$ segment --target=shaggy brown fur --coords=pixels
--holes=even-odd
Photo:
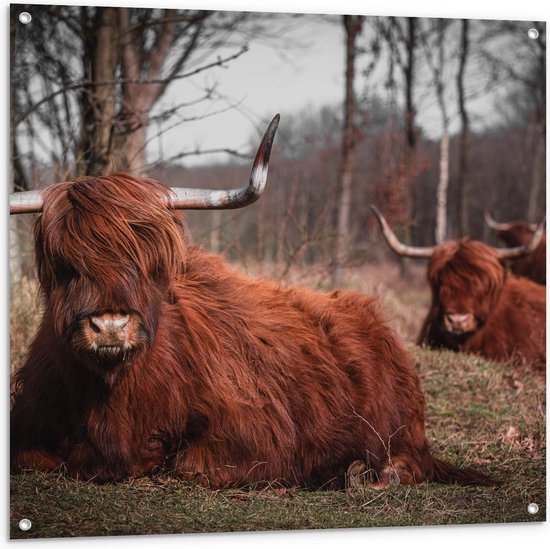
[[[506,273],[492,248],[478,241],[471,241],[467,238],[459,241],[449,241],[437,247],[429,263],[428,278],[432,292],[432,304],[418,339],[418,343],[479,354],[491,359],[531,363],[543,371],[546,363],[545,327],[546,311],[545,288],[529,280]],[[475,331],[454,336],[445,329],[444,316],[450,312],[473,314],[477,326]]]
[[[458,469],[431,456],[424,432],[424,399],[417,374],[393,332],[383,323],[374,299],[351,293],[322,294],[299,288],[284,289],[267,280],[253,280],[242,276],[217,257],[184,243],[182,219],[162,205],[159,196],[168,191],[158,183],[120,175],[98,178],[83,178],[47,190],[43,213],[36,223],[36,260],[45,299],[44,318],[24,366],[16,375],[17,390],[11,416],[11,467],[51,469],[65,462],[70,475],[103,483],[167,469],[189,479],[199,476],[215,488],[278,480],[288,484],[315,487],[342,485],[347,467],[358,459],[364,462],[381,487],[398,477],[402,484],[429,480],[470,484],[491,482],[487,477],[469,469]],[[79,336],[86,319],[103,311],[130,315],[139,327],[127,353],[112,356],[94,355]]]
[[[533,253],[525,257],[512,260],[509,262],[511,271],[517,275],[528,278],[539,284],[546,285],[546,236],[543,236],[541,241]],[[526,244],[533,237],[534,231],[529,224],[519,221],[509,223],[510,228],[497,231],[498,236],[507,246],[512,247]]]

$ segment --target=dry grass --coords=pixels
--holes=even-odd
[[[41,315],[41,309],[37,283],[35,279],[27,278],[23,279],[11,285],[10,298],[10,372],[13,373],[23,364],[27,352],[28,346],[37,328]]]
[[[181,482],[168,476],[103,486],[66,479],[62,474],[42,474],[31,472],[11,477],[11,537],[22,538],[296,529],[408,525],[543,521],[546,517],[546,494],[545,381],[528,368],[516,369],[507,364],[492,363],[477,357],[418,348],[411,344],[408,348],[422,380],[427,402],[427,432],[435,454],[453,463],[474,467],[505,480],[503,486],[494,488],[448,486],[425,483],[414,487],[399,486],[377,491],[367,487],[348,491],[310,491],[273,486],[260,490],[233,490],[213,491]],[[401,280],[397,265],[373,265],[349,271],[347,288],[381,295],[383,308],[398,332],[410,342],[416,337],[429,301],[429,294],[422,269],[414,270],[407,281]],[[26,281],[19,292],[13,288],[11,336],[12,367],[20,365],[38,318],[37,302],[32,284]],[[296,268],[289,273],[290,282],[323,287],[323,273]],[[24,534],[16,526],[22,517],[32,519],[33,528]],[[526,510],[530,502],[539,503],[539,513],[531,517]]]

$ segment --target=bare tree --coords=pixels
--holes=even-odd
[[[405,125],[406,143],[404,167],[405,176],[408,177],[408,184],[406,187],[408,191],[408,215],[411,225],[407,225],[406,238],[406,242],[412,242],[412,230],[415,226],[416,208],[416,197],[413,182],[415,168],[414,164],[416,159],[417,139],[417,133],[415,125],[415,118],[416,112],[414,100],[414,91],[416,74],[415,61],[415,56],[417,44],[417,19],[411,17],[407,19],[407,32],[404,41],[406,53],[406,62],[403,69],[404,73],[406,105],[406,121]]]
[[[338,286],[342,284],[344,277],[344,265],[348,255],[348,245],[350,221],[351,197],[352,186],[355,164],[355,152],[359,134],[355,121],[357,108],[354,88],[355,74],[355,63],[357,51],[356,40],[363,26],[363,17],[354,15],[343,15],[343,22],[346,33],[346,62],[345,85],[344,120],[342,139],[341,161],[338,173],[338,203],[337,224],[332,281],[333,286]]]
[[[82,110],[82,128],[76,156],[79,173],[95,174],[104,172],[114,163],[112,142],[113,126],[117,117],[116,72],[119,63],[118,46],[118,18],[116,9],[105,7],[96,10],[92,20],[82,25],[85,30],[82,37],[84,80],[91,83],[80,90],[80,102]],[[88,11],[83,11],[81,20],[88,16]]]
[[[534,21],[499,21],[486,24],[485,29],[489,36],[480,52],[481,58],[486,64],[485,70],[505,89],[505,93],[495,105],[503,118],[501,122],[503,132],[513,128],[526,130],[523,149],[530,157],[524,178],[530,180],[530,185],[525,190],[527,194],[523,214],[515,213],[532,222],[537,221],[544,209],[544,198],[546,167],[546,26],[542,23]],[[529,38],[528,32],[531,28],[538,31],[537,37]],[[503,40],[509,45],[505,48],[501,47]]]
[[[139,174],[145,172],[145,146],[146,130],[152,107],[164,93],[169,85],[186,66],[192,54],[197,47],[207,18],[211,16],[212,12],[187,13],[175,16],[164,10],[160,18],[155,18],[152,13],[147,17],[142,17],[142,11],[134,10],[134,18],[129,8],[118,9],[118,19],[120,34],[122,89],[122,104],[118,136],[122,135],[124,147],[122,155],[126,170]],[[169,67],[169,56],[177,44],[180,51]],[[152,46],[147,47],[146,32],[151,34]],[[182,23],[184,28],[178,29],[176,25]]]
[[[391,89],[401,87],[403,95],[404,124],[398,124],[399,128],[403,128],[403,141],[401,159],[399,163],[392,193],[401,203],[399,208],[392,205],[392,209],[401,211],[401,220],[404,231],[404,240],[410,244],[412,240],[412,229],[415,223],[416,201],[413,182],[417,171],[416,162],[416,152],[418,138],[416,124],[415,90],[417,78],[417,70],[416,61],[418,45],[418,18],[378,18],[375,24],[379,33],[387,48],[389,57],[388,69],[388,85]],[[401,266],[405,269],[406,265],[404,261]],[[395,77],[400,75],[400,81]]]
[[[436,211],[435,240],[438,244],[444,241],[447,235],[447,211],[449,176],[449,116],[445,93],[445,68],[449,61],[446,56],[447,31],[450,21],[445,19],[436,19],[429,22],[427,31],[421,35],[427,64],[431,72],[437,101],[441,117],[441,131],[439,165],[439,175],[436,193]],[[431,35],[435,36],[435,40],[431,43],[427,38]]]
[[[15,37],[14,46],[19,53],[12,67],[15,83],[16,108],[12,109],[13,148],[17,145],[17,137],[26,134],[26,141],[38,142],[43,149],[49,163],[65,177],[77,174],[95,174],[110,169],[123,169],[137,173],[145,172],[145,149],[147,127],[152,120],[152,111],[171,83],[177,79],[189,77],[222,65],[246,52],[245,42],[228,50],[234,52],[213,58],[212,54],[225,45],[246,18],[248,14],[189,10],[175,10],[64,6],[32,6],[33,22],[26,28],[12,20]],[[185,117],[180,116],[180,110],[214,98],[211,89],[178,105],[157,109],[154,119],[169,122],[177,115],[179,124]],[[15,16],[23,7],[11,7]],[[48,138],[41,141],[46,132]]]
[[[468,160],[468,149],[470,129],[469,115],[466,106],[465,81],[466,68],[469,52],[469,22],[466,18],[461,21],[461,30],[459,60],[459,67],[456,80],[458,99],[458,107],[462,126],[460,136],[459,145],[458,173],[457,177],[458,195],[457,212],[458,228],[460,235],[467,235],[469,232],[469,222],[468,207],[469,203]]]
[[[535,25],[541,27],[538,38],[530,41],[532,45],[533,59],[532,77],[529,81],[529,88],[533,97],[534,108],[530,121],[534,129],[535,151],[533,165],[532,180],[529,197],[526,219],[531,222],[535,222],[541,201],[541,194],[545,187],[546,175],[546,90],[546,39],[545,26]]]

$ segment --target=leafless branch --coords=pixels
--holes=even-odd
[[[24,119],[57,96],[71,90],[76,90],[92,86],[97,86],[119,84],[136,84],[153,85],[171,82],[166,77],[154,80],[128,79],[123,79],[100,81],[83,80],[76,83],[70,83],[55,91],[35,103],[24,112],[15,117],[12,122],[14,127],[20,124]],[[244,46],[237,52],[224,58],[218,57],[217,60],[185,73],[174,76],[172,80],[188,78],[215,67],[222,67],[227,63],[241,56],[248,51],[248,47]]]

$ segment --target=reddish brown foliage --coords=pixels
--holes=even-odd
[[[530,279],[540,284],[546,284],[546,236],[544,236],[538,246],[533,253],[523,258],[516,259],[510,262],[510,267],[513,273]],[[523,245],[530,241],[534,233],[533,227],[523,222],[518,221],[508,223],[508,228],[497,231],[499,238],[510,247]]]
[[[419,337],[419,343],[474,353],[496,360],[511,360],[530,363],[543,370],[546,362],[545,337],[545,288],[529,280],[507,273],[499,261],[495,250],[480,242],[463,239],[459,241],[450,241],[436,247],[428,268],[428,279],[432,292],[432,304]],[[462,330],[451,321],[454,314],[464,318],[461,322],[469,328]]]
[[[47,190],[43,214],[36,223],[36,261],[45,299],[45,315],[26,362],[16,376],[16,389],[11,420],[12,468],[51,468],[64,463],[72,476],[106,482],[168,469],[185,478],[206,478],[213,488],[276,480],[303,486],[342,485],[347,467],[357,459],[365,462],[383,486],[398,475],[403,484],[429,479],[442,482],[487,483],[487,477],[468,469],[458,469],[431,457],[424,433],[424,399],[418,377],[395,334],[382,322],[374,299],[351,293],[322,294],[299,288],[284,289],[269,281],[243,277],[218,258],[184,242],[181,217],[169,211],[158,197],[166,191],[160,184],[121,175],[101,178],[82,178]],[[101,318],[103,312],[109,320],[127,317],[134,323],[131,331],[123,334],[124,349],[95,347],[93,318]]]

